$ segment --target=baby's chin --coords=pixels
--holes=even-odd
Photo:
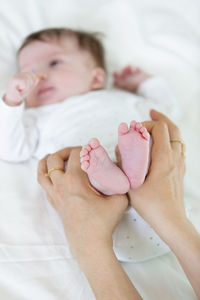
[[[62,102],[65,100],[74,96],[76,96],[90,92],[90,90],[86,91],[74,91],[69,92],[69,90],[66,94],[62,95],[56,95],[56,91],[52,91],[54,90],[44,93],[38,97],[29,99],[26,100],[26,107],[29,108],[39,107],[42,106],[54,104]]]
[[[31,108],[43,106],[54,104],[61,102],[67,99],[68,98],[70,97],[68,96],[64,97],[57,98],[51,97],[42,97],[42,100],[41,97],[39,97],[35,99],[33,100],[35,101],[31,101],[27,100],[24,102],[26,102],[26,106],[27,108]]]

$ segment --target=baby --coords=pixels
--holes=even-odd
[[[63,147],[85,144],[80,154],[81,158],[81,167],[88,174],[91,184],[102,193],[108,195],[127,192],[131,189],[139,187],[143,182],[148,171],[150,152],[150,137],[147,131],[140,123],[136,123],[133,119],[147,120],[149,109],[154,107],[166,113],[173,111],[174,103],[174,98],[163,79],[151,76],[140,69],[128,66],[120,72],[114,72],[114,86],[125,91],[113,90],[105,90],[106,72],[103,47],[93,34],[61,28],[62,29],[49,29],[34,33],[27,37],[17,54],[19,73],[10,80],[7,91],[3,97],[0,106],[0,126],[2,145],[0,152],[0,159],[11,162],[22,162],[32,158],[40,159],[48,153],[57,151]],[[166,253],[169,249],[133,209],[129,209],[114,235],[114,247],[116,254],[120,260],[129,261],[143,260]],[[122,162],[121,169],[113,161],[112,153],[116,143],[115,131],[118,124],[118,147]],[[141,244],[145,250],[141,250],[137,245]],[[99,140],[103,141],[105,148],[100,144]],[[154,238],[154,244],[148,242]],[[126,124],[124,120],[130,123],[130,127]],[[100,139],[94,138],[90,138],[94,135]]]

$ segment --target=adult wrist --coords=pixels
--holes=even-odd
[[[178,242],[184,242],[187,238],[187,237],[197,233],[196,230],[193,225],[187,218],[187,217],[180,218],[182,219],[172,221],[167,224],[158,230],[156,230],[157,232],[160,236],[168,245],[172,250],[175,250],[176,246],[180,243]]]
[[[105,272],[114,262],[114,264],[119,262],[118,261],[114,252],[113,247],[110,247],[110,245],[99,243],[95,243],[91,246],[92,247],[88,246],[88,250],[86,252],[82,252],[81,255],[75,257],[80,268],[86,276],[88,278],[89,282],[95,279],[93,277],[95,273],[95,276],[99,277],[98,274],[105,274]]]
[[[92,249],[90,249],[90,257],[88,256],[86,257],[88,258],[78,262],[81,269],[84,273],[87,278],[97,300],[98,299],[104,300],[125,299],[129,300],[136,299],[140,300],[142,299],[134,286],[123,269],[120,263],[117,259],[112,247],[108,244],[97,243],[93,245]]]
[[[200,259],[200,236],[192,223],[188,219],[186,221],[173,228],[171,234],[167,236],[166,242],[169,246],[179,261],[195,292],[198,297],[200,297],[200,263],[199,265]]]
[[[93,240],[92,243],[88,243],[86,246],[80,247],[78,251],[76,251],[75,256],[76,254],[76,258],[81,269],[83,270],[89,266],[92,265],[99,263],[106,257],[104,256],[115,256],[113,249],[113,245],[112,242],[102,241]]]

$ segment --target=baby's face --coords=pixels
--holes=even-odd
[[[94,71],[96,67],[95,61],[89,52],[79,48],[77,40],[71,37],[69,38],[61,38],[59,41],[53,40],[47,42],[39,41],[33,41],[22,49],[18,58],[19,68],[19,72],[34,72],[39,75],[43,75],[37,86],[26,99],[26,103],[27,107],[36,107],[59,102],[71,96],[85,93],[92,90],[92,82],[94,75]]]

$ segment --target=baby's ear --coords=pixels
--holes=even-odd
[[[100,89],[104,87],[106,78],[106,74],[104,70],[102,68],[98,67],[94,69],[93,68],[92,73],[91,90],[95,90]]]

